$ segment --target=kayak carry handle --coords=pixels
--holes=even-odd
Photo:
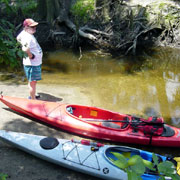
[[[3,97],[3,91],[0,92],[1,98]]]
[[[89,146],[102,147],[105,145],[103,144],[98,142],[96,143],[97,142],[92,142],[88,140],[83,139],[79,141],[79,140],[72,139],[71,141],[75,143],[77,143]]]

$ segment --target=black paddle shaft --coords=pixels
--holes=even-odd
[[[160,122],[150,122],[140,121],[142,120],[138,121],[133,121],[129,122],[128,120],[110,120],[96,119],[87,119],[84,121],[93,122],[120,122],[124,123],[122,122],[127,123],[133,124],[148,125],[161,125],[166,123]]]

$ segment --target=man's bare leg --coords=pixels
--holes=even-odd
[[[37,81],[32,81],[28,83],[28,85],[30,92],[31,99],[36,99],[35,95],[36,93],[36,87]]]

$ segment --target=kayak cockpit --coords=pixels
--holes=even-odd
[[[100,126],[109,128],[117,130],[125,130],[130,127],[132,129],[133,133],[137,133],[139,132],[144,133],[144,135],[149,137],[156,136],[169,137],[174,136],[175,132],[174,131],[170,126],[166,126],[164,123],[162,118],[152,117],[150,117],[146,120],[142,118],[137,117],[110,111],[99,108],[86,106],[76,105],[68,105],[67,108],[67,112],[74,116],[75,116],[76,119]]]
[[[85,106],[75,105],[70,105],[66,108],[68,112],[69,113],[74,116],[80,120],[85,121],[88,123],[94,124],[105,127],[116,129],[124,129],[127,127],[128,127],[130,120],[128,115],[117,113],[110,111],[94,107]]]

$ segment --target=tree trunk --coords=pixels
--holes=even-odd
[[[40,20],[46,20],[47,13],[47,9],[46,2],[43,1],[45,0],[37,0],[38,5],[37,8],[37,14]]]
[[[71,0],[38,0],[38,15],[42,21],[43,20],[44,20],[48,22],[48,23],[52,25],[55,19],[58,18],[59,21],[61,22],[68,17],[68,15],[71,3]]]

